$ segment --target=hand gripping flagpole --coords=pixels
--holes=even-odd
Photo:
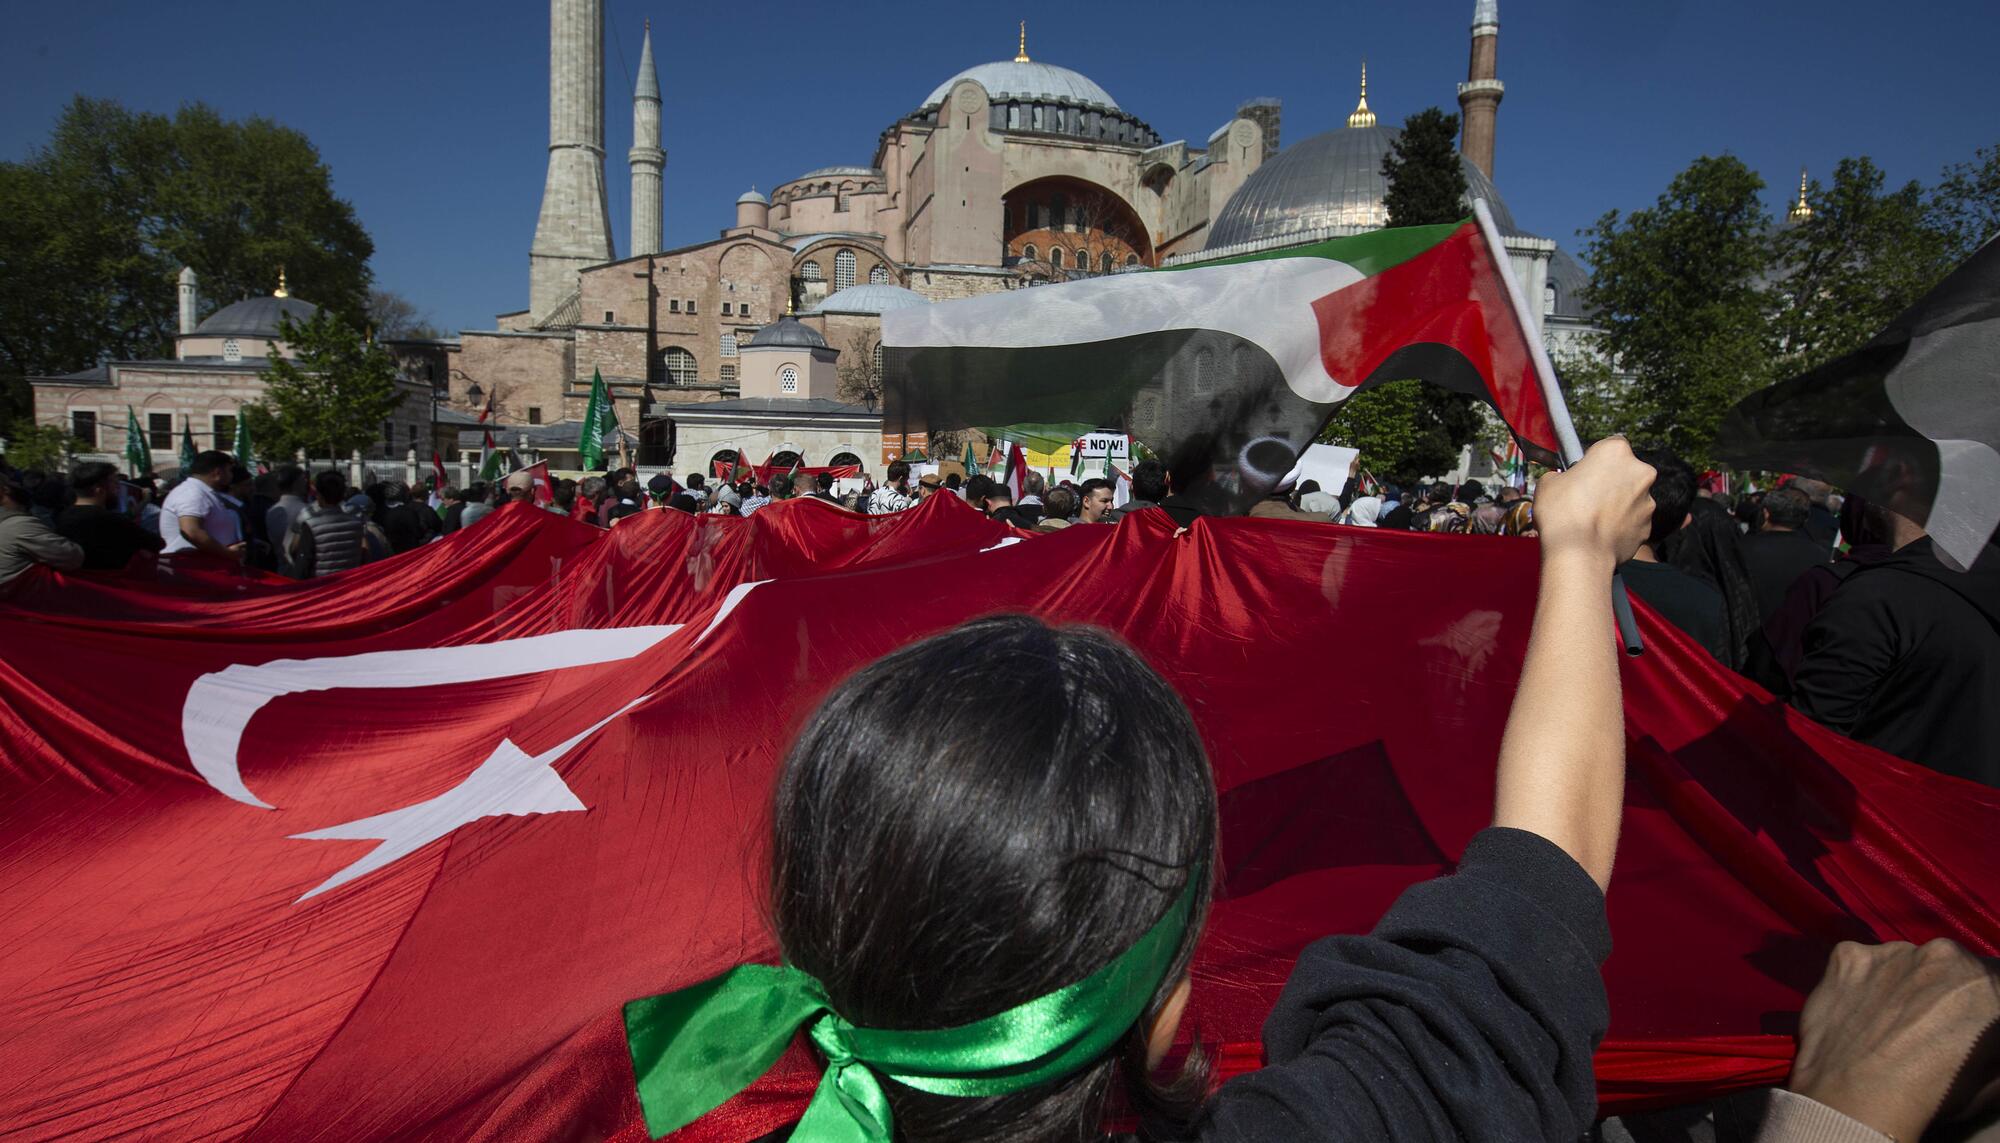
[[[1518,325],[1527,347],[1557,440],[1564,469],[1582,460],[1583,450],[1548,354],[1506,253],[1504,243],[1486,201],[1482,198],[1473,200],[1474,214],[1497,272],[1507,292]],[[1614,573],[1612,584],[1614,615],[1623,647],[1628,655],[1639,655],[1644,648],[1621,575]]]

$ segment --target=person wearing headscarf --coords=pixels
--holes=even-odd
[[[1429,530],[1434,533],[1449,533],[1462,534],[1467,531],[1470,512],[1469,506],[1462,502],[1453,500],[1438,507],[1430,514]]]
[[[1508,507],[1502,521],[1501,534],[1511,536],[1537,536],[1532,499],[1524,498],[1516,501]]]
[[[1356,498],[1341,516],[1338,522],[1353,526],[1374,528],[1378,526],[1378,520],[1383,503],[1380,497],[1372,496],[1362,496]]]
[[[1723,595],[1727,657],[1720,660],[1733,670],[1743,670],[1748,662],[1751,637],[1762,626],[1753,588],[1739,548],[1740,537],[1733,519],[1721,503],[1697,496],[1692,504],[1689,523],[1664,541],[1662,555],[1667,563],[1712,585]]]

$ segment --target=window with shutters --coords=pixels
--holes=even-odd
[[[848,288],[854,284],[857,266],[856,257],[852,251],[843,249],[836,253],[833,286],[836,291]]]
[[[173,448],[173,418],[171,413],[148,413],[148,427],[149,447],[153,449],[167,450]]]
[[[98,447],[97,413],[93,411],[76,410],[71,413],[71,433],[77,440],[81,441],[85,448],[93,450]]]
[[[695,356],[683,347],[668,347],[662,351],[663,370],[669,382],[678,385],[689,385],[697,382],[697,366]]]

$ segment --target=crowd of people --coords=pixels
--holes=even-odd
[[[1663,449],[1640,449],[1637,456],[1655,471],[1650,534],[1620,570],[1625,585],[1712,655],[1822,724],[1905,759],[2000,787],[2000,639],[2000,556],[1961,571],[1943,564],[1921,524],[1806,478],[1730,499],[1700,485],[1690,465]],[[341,473],[284,465],[255,476],[225,452],[207,451],[176,481],[123,477],[110,463],[86,462],[64,477],[32,472],[0,471],[0,585],[40,562],[59,569],[119,570],[140,553],[195,554],[301,579],[332,574],[409,550],[479,522],[502,503],[538,499],[527,471],[461,488],[373,479],[353,488]],[[934,495],[956,496],[996,520],[1036,533],[1103,523],[1156,507],[1184,527],[1201,512],[1176,493],[1160,461],[1134,464],[1122,503],[1106,478],[1050,481],[1032,470],[1014,488],[983,473],[914,476],[906,461],[889,463],[882,480],[840,490],[829,471],[714,480],[702,474],[640,476],[630,468],[551,484],[548,510],[603,528],[649,508],[746,517],[778,501],[809,497],[875,516],[904,511]],[[1365,479],[1357,457],[1338,492],[1307,479],[1256,504],[1249,515],[1418,532],[1536,537],[1535,501],[1524,489],[1470,481],[1425,483],[1406,489]]]

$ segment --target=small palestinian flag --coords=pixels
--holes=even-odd
[[[1749,395],[1726,414],[1718,429],[1712,454],[1734,467],[1804,474],[1822,479],[1925,526],[1937,550],[1964,569],[1977,560],[2000,526],[2000,343],[2000,239],[1992,239],[1861,349],[1812,371]]]
[[[484,435],[482,462],[477,479],[489,483],[500,479],[506,473],[503,464],[503,451],[497,448],[491,431],[487,430]]]
[[[1363,387],[1398,379],[1422,379],[1490,401],[1535,458],[1553,465],[1559,438],[1534,365],[1539,335],[1518,299],[1505,254],[1476,220],[1456,224],[1381,230],[1306,246],[1149,273],[1121,274],[894,311],[883,316],[887,418],[933,430],[1037,422],[1081,422],[1119,428],[1153,448],[1182,490],[1208,512],[1241,513],[1275,486],[1344,400]]]

